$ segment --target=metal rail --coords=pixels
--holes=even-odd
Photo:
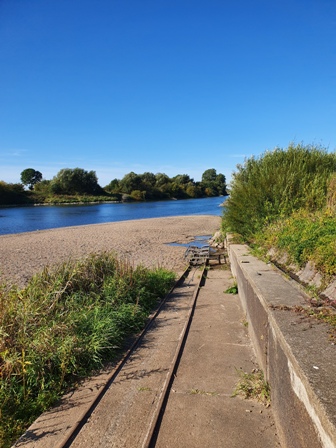
[[[200,287],[204,284],[206,274],[207,270],[205,269],[208,263],[206,261],[203,266],[202,273],[194,291],[190,309],[182,332],[179,339],[175,354],[170,367],[156,408],[153,414],[151,424],[147,431],[145,439],[142,445],[142,448],[149,448],[154,447],[158,434],[166,403],[168,399],[174,376],[177,370],[178,366],[188,334],[195,308]]]

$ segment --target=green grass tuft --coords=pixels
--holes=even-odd
[[[255,399],[263,404],[267,407],[271,406],[270,405],[270,389],[269,384],[265,381],[264,376],[262,371],[258,369],[254,369],[251,373],[246,373],[241,370],[237,370],[238,374],[239,372],[240,379],[236,386],[232,396],[234,397],[238,395],[242,396],[246,399]]]
[[[227,290],[223,291],[227,294],[238,294],[238,288],[237,284],[234,284],[234,285],[230,287]]]

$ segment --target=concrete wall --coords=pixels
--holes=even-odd
[[[308,307],[307,298],[294,282],[287,279],[274,268],[250,255],[248,246],[228,244],[228,249],[232,272],[237,281],[239,295],[245,311],[250,333],[260,365],[271,388],[271,401],[282,446],[292,448],[313,448],[317,447],[336,448],[336,346],[328,335],[328,325],[310,317],[301,309]]]

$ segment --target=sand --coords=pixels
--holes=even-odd
[[[44,266],[51,266],[72,259],[80,259],[91,253],[96,253],[105,251],[114,252],[119,256],[128,259],[135,266],[140,264],[147,267],[163,267],[174,271],[180,275],[186,266],[184,258],[185,246],[172,246],[168,243],[188,243],[196,236],[214,234],[220,227],[221,217],[211,215],[191,216],[160,218],[126,221],[92,225],[70,227],[0,236],[0,281],[9,284],[15,284],[21,287],[25,285],[31,276],[42,270]]]

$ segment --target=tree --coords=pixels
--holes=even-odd
[[[116,178],[112,180],[108,185],[104,187],[105,190],[111,193],[119,193],[120,191],[120,181]]]
[[[25,195],[24,188],[22,183],[17,183],[13,184],[4,182],[5,181],[0,181],[0,205],[15,204],[22,204],[27,202],[27,196]]]
[[[49,180],[42,180],[41,182],[37,183],[34,187],[34,191],[41,193],[47,194],[50,193],[50,187],[51,181]]]
[[[141,176],[133,172],[131,172],[127,174],[120,180],[120,187],[122,192],[127,194],[131,194],[131,192],[135,190],[139,190],[141,191],[143,190],[142,185],[142,181]]]
[[[58,194],[94,194],[101,193],[102,190],[98,183],[98,180],[95,171],[87,171],[83,169],[79,168],[72,169],[66,168],[59,171],[57,175],[52,179],[51,184],[51,189],[53,193]]]
[[[29,190],[33,190],[35,184],[42,181],[42,173],[32,168],[27,168],[21,172],[21,181],[23,185],[28,186]]]
[[[173,178],[172,180],[176,183],[180,185],[184,185],[190,183],[194,183],[194,180],[187,174],[179,174],[174,177]]]
[[[225,195],[227,194],[226,189],[226,179],[224,175],[220,173],[218,175],[215,169],[208,169],[203,173],[202,177],[202,181],[201,183],[207,196]]]
[[[169,176],[164,173],[157,173],[156,175],[155,173],[156,182],[156,186],[157,188],[161,188],[163,185],[167,185],[167,184],[171,183],[171,178],[170,180]]]
[[[141,175],[140,175],[142,182],[146,188],[146,189],[150,189],[154,187],[156,183],[156,178],[154,174],[150,172],[146,172]]]
[[[204,172],[202,176],[202,183],[207,184],[210,182],[215,182],[217,177],[217,173],[215,169],[211,168],[213,169],[208,169],[205,171]]]

